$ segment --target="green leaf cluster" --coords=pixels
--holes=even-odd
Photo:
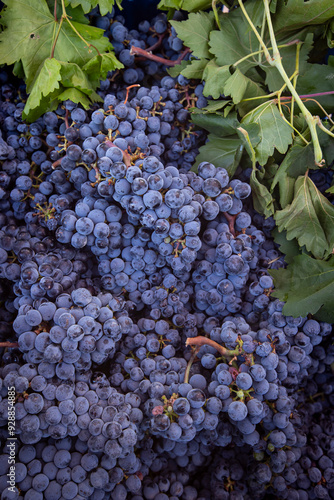
[[[320,124],[321,128],[317,127],[318,147],[326,166],[334,164],[334,138],[325,132],[333,133],[334,125],[330,118],[334,112],[334,57],[329,57],[327,65],[314,62],[319,54],[333,45],[334,19],[334,5],[332,0],[289,0],[270,3],[272,26],[284,70],[296,93],[303,98],[304,108],[294,100],[281,71],[266,58],[262,48],[241,7],[233,9],[228,13],[215,13],[206,7],[206,12],[194,9],[185,21],[171,21],[176,33],[192,51],[191,59],[173,68],[173,75],[181,74],[190,79],[201,79],[204,86],[203,94],[207,97],[207,107],[193,110],[193,122],[208,131],[208,140],[201,148],[194,170],[201,161],[210,161],[227,169],[232,176],[239,164],[253,169],[250,178],[254,208],[266,217],[274,216],[277,226],[275,240],[286,255],[287,269],[272,272],[275,279],[275,296],[286,302],[284,313],[294,315],[317,314],[320,319],[334,322],[334,313],[331,309],[331,294],[324,292],[334,290],[334,206],[317,188],[308,175],[310,170],[322,168],[315,160],[316,140],[309,118]],[[266,0],[247,0],[244,4],[247,13],[269,52],[273,56],[272,42],[264,7]],[[327,192],[329,196],[334,193],[334,184]],[[311,117],[317,114],[321,119]]]
[[[2,24],[6,27],[0,34],[0,59],[2,63],[15,65],[16,73],[25,78],[29,95],[23,115],[28,121],[33,121],[46,111],[56,109],[59,103],[68,98],[87,107],[93,102],[101,99],[95,91],[101,79],[105,79],[109,71],[123,67],[113,53],[111,44],[103,34],[103,30],[89,25],[83,14],[98,4],[105,14],[114,5],[114,0],[99,2],[93,0],[79,1],[67,0],[68,11],[58,8],[56,18],[50,8],[52,3],[45,0],[5,0],[6,7],[2,10]],[[24,22],[22,22],[22,12],[24,12]]]

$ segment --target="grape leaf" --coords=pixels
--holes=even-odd
[[[157,6],[157,9],[161,10],[165,10],[174,9],[180,10],[183,2],[183,0],[161,0]]]
[[[307,64],[307,69],[304,74],[298,77],[296,89],[300,96],[301,95],[333,91],[334,67],[334,56],[330,56],[328,59],[328,64]],[[316,114],[323,113],[316,102],[317,100],[326,110],[328,114],[334,111],[334,94],[330,94],[328,95],[314,97],[316,101],[308,100],[307,103],[307,107],[311,113]]]
[[[241,145],[241,141],[236,135],[225,138],[218,137],[213,134],[209,134],[207,143],[199,148],[199,153],[196,159],[196,162],[192,170],[197,171],[198,164],[203,161],[212,162],[217,167],[225,167],[229,172],[229,169],[233,164],[236,152]]]
[[[43,109],[47,112],[50,99],[49,94],[53,94],[55,90],[60,88],[61,72],[61,64],[55,59],[46,59],[43,64],[35,79],[32,91],[28,98],[23,114],[24,119],[34,112],[34,110],[40,106],[43,100]]]
[[[197,13],[190,13],[189,18],[185,21],[177,22],[179,21],[171,21],[171,24],[175,29],[179,38],[181,38],[186,46],[190,48],[194,56],[200,58],[210,58],[209,47],[208,43],[211,30],[214,28],[214,16],[213,12],[208,13],[202,12]]]
[[[114,54],[109,52],[110,53],[104,53],[100,55],[96,55],[92,58],[83,66],[82,70],[87,73],[87,77],[95,89],[99,84],[101,79],[104,80],[107,76],[108,72],[116,69],[120,69],[124,67],[123,64],[118,61]]]
[[[60,103],[68,99],[76,103],[80,103],[83,107],[87,109],[91,104],[92,103],[90,99],[87,95],[76,88],[71,87],[73,88],[64,88],[62,93],[57,96]],[[101,97],[97,95],[95,96],[94,97],[94,101],[103,101]]]
[[[212,31],[210,35],[209,45],[211,54],[216,57],[216,61],[219,66],[232,65],[244,57],[257,50],[259,44],[252,30],[249,30],[249,26],[240,9],[235,9],[226,14],[220,14],[221,23],[224,29]],[[249,68],[258,65],[258,61],[255,55],[240,63],[237,67],[245,74]]]
[[[263,0],[252,0],[247,2],[245,6],[247,12],[253,23],[256,27],[261,27],[263,22],[263,18],[264,8]]]
[[[181,63],[176,65],[172,67],[167,68],[167,72],[170,76],[174,78],[178,76],[184,68],[185,69],[189,64],[190,66],[190,61],[182,60]]]
[[[275,148],[284,155],[292,141],[292,135],[290,126],[284,121],[276,105],[273,100],[269,100],[248,113],[242,120],[242,124],[247,130],[247,124],[256,123],[260,126],[260,143],[255,147],[256,159],[261,165],[265,165],[269,157],[273,155]]]
[[[288,0],[288,2],[277,2],[277,7],[275,15],[272,16],[274,29],[276,36],[284,31],[295,31],[311,25],[323,24],[334,16],[334,5],[332,0]]]
[[[197,114],[192,114],[192,121],[198,126],[205,129],[211,133],[219,137],[226,136],[230,136],[235,134],[236,128],[239,124],[237,118],[236,113],[234,113],[225,118],[220,115],[212,113],[208,114],[199,113]]]
[[[234,72],[228,79],[225,83],[224,88],[224,94],[231,96],[234,103],[237,104],[243,99],[246,99],[266,95],[264,91],[258,84],[247,77],[237,68]],[[246,115],[246,111],[250,111],[249,106],[251,109],[257,106],[256,101],[248,101],[250,102],[241,103],[244,105],[238,107],[239,112]]]
[[[54,37],[60,23],[55,21],[49,10],[46,0],[5,0],[7,7],[3,12],[2,21],[7,28],[0,35],[0,59],[2,63],[12,64],[19,60],[22,61],[23,69],[27,79],[27,89],[30,93],[32,83],[39,68],[46,58],[50,57]],[[95,55],[95,51],[84,43],[65,20],[61,26],[54,55],[57,60],[68,62],[73,62],[82,66]],[[113,48],[107,38],[103,36],[104,30],[85,25],[72,20],[72,24],[84,39],[95,46],[101,53]],[[24,22],[22,22],[22,12],[24,12]]]
[[[307,175],[297,178],[295,185],[293,202],[281,211],[277,211],[274,217],[276,221],[279,231],[286,230],[288,239],[296,238],[300,246],[304,246],[317,258],[322,258],[329,255],[333,251],[334,245],[334,206],[321,193]]]
[[[309,314],[315,315],[316,319],[333,323],[334,321],[333,297],[334,293],[334,258],[332,257],[327,261],[313,259],[309,256],[303,254],[294,258],[291,264],[288,265],[287,269],[271,270],[269,272],[274,279],[275,289],[272,295],[287,303],[283,308],[283,313],[294,317],[301,316],[305,317]]]
[[[305,174],[308,168],[315,168],[314,155],[312,144],[306,146],[294,143],[285,156],[279,168],[276,173],[271,186],[271,191],[272,193],[278,184],[280,194],[279,201],[281,208],[283,209],[292,202],[294,195],[294,190],[295,180],[299,176]]]
[[[103,0],[66,0],[64,5],[70,5],[73,7],[81,6],[83,10],[86,14],[90,12],[93,8],[95,8],[98,4],[101,15],[103,16],[112,11],[114,4],[117,3],[117,5],[122,11],[121,1],[117,0]]]
[[[296,256],[300,254],[300,248],[296,239],[288,240],[286,237],[286,231],[279,232],[277,228],[274,228],[271,232],[274,238],[275,243],[279,244],[279,249],[284,255],[284,259],[287,264],[291,263]]]
[[[212,5],[212,0],[183,0],[182,5],[182,9],[185,10],[189,12],[196,12],[200,10],[205,10],[211,7]]]
[[[223,66],[221,67],[216,65],[215,61],[210,61],[204,70],[203,77],[205,84],[203,91],[203,96],[211,96],[217,100],[224,91],[224,87],[227,80],[231,75],[229,70],[229,66]]]
[[[208,100],[208,103],[206,107],[200,109],[196,108],[192,112],[197,112],[202,114],[219,112],[220,114],[219,110],[221,110],[231,102],[228,100]]]
[[[209,61],[206,59],[201,59],[197,60],[195,59],[189,62],[191,63],[187,65],[181,72],[182,75],[189,79],[202,79],[203,73],[204,70]]]
[[[265,216],[266,218],[271,216],[274,212],[274,207],[273,198],[271,194],[265,185],[260,182],[257,176],[257,170],[254,168],[252,171],[250,179],[250,185],[252,189],[252,198],[254,209]]]

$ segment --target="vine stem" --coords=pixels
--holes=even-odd
[[[56,46],[59,36],[60,32],[64,19],[63,15],[60,20],[57,32],[52,45],[51,53],[50,57],[51,59],[54,58],[54,54]]]
[[[316,125],[320,117],[313,116],[306,107],[290,80],[282,64],[280,53],[277,44],[272,24],[268,0],[263,0],[270,37],[273,53],[272,58],[264,42],[250,18],[245,8],[242,0],[238,0],[241,9],[260,44],[263,49],[264,53],[269,64],[277,69],[290,92],[294,98],[296,103],[299,107],[308,125],[311,135],[314,148],[315,162],[318,166],[322,166],[324,162],[320,145],[316,129]]]
[[[235,215],[230,215],[229,213],[225,212],[223,212],[223,214],[225,217],[228,223],[230,233],[234,236],[235,236],[235,227],[234,227],[237,214]]]
[[[59,24],[57,32],[54,40],[52,46],[50,58],[52,59],[54,56],[55,49],[63,22],[65,20],[67,21],[71,28],[76,34],[85,44],[88,48],[92,47],[96,50],[97,54],[101,56],[101,54],[98,49],[94,45],[87,42],[78,31],[72,23],[67,15],[64,0],[61,0],[62,4],[62,15]],[[58,22],[57,19],[56,11],[57,5],[57,0],[55,0],[55,5],[54,9],[55,21]]]
[[[293,85],[296,90],[296,86],[299,73],[299,64],[300,52],[301,44],[298,44],[297,47],[296,54],[296,58],[295,75],[293,79]],[[294,110],[294,100],[293,95],[291,101],[290,121],[291,126],[293,126]]]
[[[232,357],[239,354],[239,349],[233,350],[229,350],[209,338],[202,336],[198,336],[193,338],[188,338],[186,342],[186,346],[190,345],[200,347],[206,345],[208,345],[214,348],[223,356],[230,356]]]
[[[54,0],[54,14],[55,22],[58,22],[57,15],[57,0]]]
[[[262,48],[258,50],[248,54],[237,61],[231,66],[236,67],[239,65],[239,64],[253,56],[259,54],[259,55],[263,53],[264,52]],[[290,46],[295,44],[302,43],[297,39],[286,44],[282,44],[277,47],[281,48],[290,47]],[[268,50],[272,50],[272,47],[269,47]],[[262,62],[258,63],[261,64],[261,63]]]
[[[193,350],[192,354],[188,362],[184,376],[184,383],[188,383],[189,382],[190,370],[193,363],[200,349],[200,346],[196,346]]]
[[[268,0],[263,0],[266,13],[267,21],[271,42],[273,49],[273,57],[267,59],[269,63],[278,70],[283,80],[290,91],[301,111],[309,127],[314,148],[315,159],[315,163],[320,166],[324,163],[322,152],[316,129],[316,125],[319,118],[313,116],[306,107],[291,82],[282,64],[280,54],[277,45],[270,14],[269,4]]]
[[[158,40],[151,46],[146,50],[148,51],[152,51],[160,47],[162,41],[166,34],[166,31],[158,36]]]
[[[172,67],[176,65],[181,63],[181,62],[184,58],[190,51],[189,47],[185,49],[176,60],[171,60],[163,58],[159,56],[157,56],[145,50],[138,47],[132,46],[130,52],[131,55],[140,55],[146,58],[147,59]]]
[[[266,24],[266,15],[264,11],[263,15],[261,31],[261,35],[260,35],[263,40],[264,37],[265,30]],[[260,65],[262,61],[262,59],[261,55],[263,51],[261,49],[261,51],[259,50],[258,60],[258,64]]]
[[[65,4],[64,0],[60,0],[62,1],[62,4],[63,16],[71,27],[72,29],[77,35],[89,48],[92,47],[97,51],[98,55],[102,56],[101,55],[101,54],[97,48],[92,44],[88,43],[77,30],[70,20],[66,13]]]
[[[217,26],[218,26],[219,30],[221,30],[221,26],[218,14],[217,6],[216,5],[218,0],[212,0],[212,9],[214,13],[215,18]]]
[[[333,95],[334,93],[334,91],[325,91],[327,92],[322,92],[318,93],[301,95],[299,96],[301,99],[306,98],[304,99],[315,97],[319,97],[327,95]],[[281,100],[289,100],[293,99],[293,96],[285,96],[281,97]]]
[[[4,347],[8,347],[12,348],[19,347],[19,345],[16,341],[15,343],[9,342],[0,342],[0,348]]]

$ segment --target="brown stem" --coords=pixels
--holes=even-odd
[[[19,345],[16,341],[15,343],[9,342],[0,342],[0,348],[3,347],[8,347],[12,348],[19,347]]]
[[[325,91],[327,92],[323,92],[311,94],[301,95],[298,97],[302,98],[306,98],[305,99],[312,97],[319,97],[327,95],[331,95],[334,94],[334,91]],[[280,97],[280,100],[291,100],[292,98],[292,96],[283,96],[285,97]]]
[[[223,214],[228,222],[229,230],[234,237],[236,235],[235,231],[235,227],[234,226],[237,215],[231,215],[226,212],[223,212]]]
[[[61,164],[61,162],[62,158],[59,158],[59,159],[55,161],[52,165],[53,170],[54,169]]]
[[[184,376],[184,383],[188,383],[189,381],[190,370],[193,363],[200,349],[200,346],[198,346],[194,348],[191,356],[188,362],[186,370]]]
[[[156,43],[155,43],[151,46],[146,49],[148,52],[152,52],[156,49],[159,48],[162,42],[162,41],[166,34],[166,32],[161,34],[160,34]]]
[[[58,22],[57,15],[57,0],[55,0],[54,3],[54,14],[55,22]]]
[[[126,104],[128,100],[129,94],[129,90],[132,88],[136,87],[140,87],[140,84],[132,84],[134,85],[129,85],[131,86],[126,87],[126,97],[124,101],[124,104]]]
[[[231,351],[222,346],[209,338],[202,336],[198,336],[193,338],[188,338],[186,342],[186,345],[192,345],[200,347],[206,345],[208,345],[214,348],[223,356],[233,356],[237,353],[235,351]]]
[[[155,61],[155,62],[164,64],[164,65],[172,67],[176,65],[181,63],[185,56],[190,52],[190,48],[187,48],[182,52],[177,60],[171,60],[160,57],[153,54],[141,48],[132,46],[130,53],[132,55],[139,55],[143,56],[147,59]]]
[[[66,109],[65,117],[64,119],[66,127],[66,129],[69,128],[69,124],[68,119],[69,115],[69,111],[70,110]]]
[[[131,165],[131,158],[130,154],[126,151],[125,150],[121,150],[123,153],[123,158],[124,164],[128,167],[132,166]],[[108,140],[107,139],[106,144],[110,147],[117,147],[112,141]]]

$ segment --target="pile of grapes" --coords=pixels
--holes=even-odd
[[[162,58],[175,62],[184,48],[163,13],[129,31],[122,16],[100,16],[96,9],[89,15],[96,26],[104,28],[125,68],[111,73],[98,90],[104,102],[88,111],[68,100],[30,125],[21,119],[25,98],[25,87],[11,84],[5,71],[1,71],[0,137],[0,289],[2,305],[0,313],[1,366],[0,371],[0,500],[109,500],[237,500],[278,499],[301,500],[334,498],[334,393],[332,325],[311,318],[283,316],[283,303],[272,297],[273,281],[267,270],[285,267],[284,259],[270,235],[275,223],[254,212],[248,171],[239,168],[232,181],[225,169],[202,161],[195,173],[192,169],[200,145],[205,144],[205,132],[195,129],[190,120],[190,108],[206,106],[202,85],[181,76],[174,79],[168,75]],[[156,61],[134,55],[131,47],[156,54]],[[9,429],[15,407],[15,451]],[[11,406],[9,392],[15,390],[15,403]]]

